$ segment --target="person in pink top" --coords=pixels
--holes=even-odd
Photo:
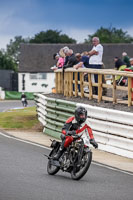
[[[60,49],[59,53],[54,54],[53,57],[56,61],[57,59],[56,67],[52,68],[54,70],[62,68],[64,65],[65,57],[65,53],[64,55],[63,49]]]
[[[63,57],[59,57],[59,58],[56,65],[58,68],[58,69],[63,67],[64,65],[64,58]]]

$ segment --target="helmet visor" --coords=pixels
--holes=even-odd
[[[85,114],[80,114],[79,117],[81,119],[85,119],[86,118]]]

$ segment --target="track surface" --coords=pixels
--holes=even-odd
[[[75,181],[71,179],[70,174],[61,172],[54,176],[48,175],[46,169],[47,163],[47,159],[42,154],[48,154],[50,150],[38,146],[22,142],[15,139],[6,137],[0,134],[0,200],[51,200],[56,200],[54,199],[63,200],[102,200],[133,200],[133,176],[122,172],[116,171],[92,164],[87,174],[79,181]]]

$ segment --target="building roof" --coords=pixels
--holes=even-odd
[[[67,46],[72,49],[73,49],[74,53],[81,53],[85,51],[90,51],[92,47],[91,45],[85,44],[21,44],[20,50],[19,63],[19,72],[52,72],[54,71],[50,69],[56,62],[57,61],[53,60],[53,54],[59,52],[59,51],[62,47]],[[129,56],[133,57],[133,53],[132,55],[133,49],[133,44],[104,44],[103,47],[104,47],[103,62],[106,68],[114,68],[114,63],[113,59],[116,55],[117,56],[121,58],[123,50],[124,51],[126,51]]]

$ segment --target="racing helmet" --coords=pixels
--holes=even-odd
[[[87,111],[84,107],[80,106],[81,107],[77,107],[75,111],[75,118],[78,123],[81,124],[85,122],[87,118]]]

